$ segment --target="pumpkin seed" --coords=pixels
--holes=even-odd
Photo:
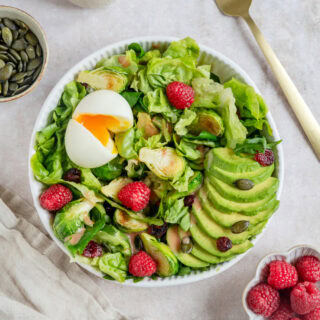
[[[24,61],[28,62],[29,59],[27,53],[23,50],[19,52],[21,53],[20,54],[22,61]]]
[[[18,33],[19,31],[19,37],[21,37],[25,36],[28,31],[28,29],[19,29]]]
[[[191,237],[185,236],[186,237],[182,238],[181,243],[181,251],[184,253],[189,253],[191,252],[193,248],[193,244],[190,238]]]
[[[23,65],[23,71],[27,71],[27,62],[24,62]]]
[[[249,190],[253,188],[254,186],[254,185],[253,181],[252,181],[248,179],[240,179],[235,182],[237,188],[241,190]]]
[[[19,32],[17,30],[14,30],[13,32],[12,30],[13,40],[16,40],[19,36]]]
[[[1,69],[5,66],[6,62],[5,64],[4,60],[0,59],[0,69]]]
[[[15,94],[19,94],[26,90],[29,86],[30,85],[24,85],[22,86],[16,90]]]
[[[22,72],[20,72],[15,75],[11,77],[10,81],[12,82],[16,82],[21,80],[21,79],[23,80],[26,75],[26,73]]]
[[[24,50],[26,49],[28,44],[24,38],[20,38],[20,39],[15,40],[12,45],[12,48],[18,51]]]
[[[2,83],[0,83],[0,95],[2,92]]]
[[[0,59],[4,60],[5,61],[9,61],[9,59],[6,54],[4,54],[0,53]]]
[[[14,21],[16,25],[18,25],[20,28],[28,30],[29,28],[25,23],[20,20],[16,19]]]
[[[32,76],[24,78],[24,80],[22,84],[25,85],[26,84],[30,85],[33,81]]]
[[[35,59],[36,55],[34,48],[32,45],[28,45],[26,49],[26,52],[30,60],[31,59]]]
[[[20,85],[21,84],[24,82],[24,78],[20,79],[15,82]]]
[[[29,31],[25,36],[25,38],[31,45],[36,46],[38,42],[38,40],[36,36],[31,32]]]
[[[9,51],[16,59],[16,60],[20,61],[21,60],[21,56],[19,54],[16,50],[10,48]]]
[[[11,75],[11,77],[15,75],[17,72],[16,68],[15,70],[14,68]]]
[[[8,18],[4,18],[3,21],[4,25],[11,29],[12,30],[17,30],[18,28],[16,24],[10,19]]]
[[[250,224],[249,221],[243,220],[241,221],[239,221],[232,225],[231,229],[232,233],[237,234],[241,233],[247,230]]]
[[[8,49],[8,47],[2,44],[0,44],[0,50],[4,50],[7,51]]]
[[[27,70],[29,71],[35,69],[40,65],[42,61],[41,58],[34,58],[36,59],[32,59],[28,64]]]
[[[8,64],[6,64],[0,71],[0,81],[3,81],[7,80],[11,77],[13,69],[12,65]]]
[[[27,76],[31,76],[36,70],[29,70],[31,71],[27,71],[26,74]]]
[[[9,87],[9,83],[8,80],[6,80],[3,85],[3,93],[2,91],[3,96],[7,96]]]
[[[14,62],[16,65],[18,63],[17,59],[10,53],[7,53],[7,55],[10,61]]]
[[[19,87],[20,86],[16,83],[10,83],[9,86],[9,90],[13,92],[17,90]]]
[[[17,68],[18,68],[18,72],[22,72],[23,70],[23,63],[24,62],[20,61]]]
[[[6,64],[12,65],[13,69],[14,68],[17,66],[11,61]]]
[[[43,56],[42,55],[42,50],[39,44],[37,44],[36,49],[36,55],[39,57]]]
[[[2,30],[2,37],[4,42],[10,47],[12,43],[13,39],[13,35],[11,31],[8,27],[4,27]]]
[[[37,79],[42,69],[42,65],[38,67],[32,77],[32,79],[33,81]]]

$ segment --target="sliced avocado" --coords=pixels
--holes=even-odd
[[[265,222],[262,222],[252,228],[241,233],[233,233],[230,229],[222,227],[213,220],[202,208],[199,200],[195,199],[192,209],[192,211],[201,229],[205,231],[208,235],[215,239],[222,237],[227,237],[231,240],[233,244],[238,244],[242,243],[248,239],[256,234],[260,230],[261,226],[260,224],[265,224]]]
[[[195,224],[190,229],[191,234],[194,241],[196,243],[202,248],[213,255],[219,257],[226,258],[230,257],[234,255],[243,253],[252,247],[253,247],[253,244],[248,240],[242,243],[237,245],[233,245],[231,249],[225,252],[223,252],[219,251],[217,247],[216,240],[209,236],[199,227]]]
[[[153,123],[149,114],[148,113],[140,112],[138,114],[137,128],[141,130],[143,133],[144,138],[148,138],[159,133],[159,131]]]
[[[224,213],[216,209],[212,203],[210,202],[204,189],[201,189],[198,194],[203,210],[218,224],[223,227],[228,228],[232,227],[236,222],[244,220],[249,221],[250,225],[253,226],[265,220],[269,219],[279,206],[279,202],[277,199],[270,208],[259,212],[259,213],[254,216],[245,216],[241,214],[237,213]]]
[[[114,220],[115,224],[119,227],[120,230],[127,233],[140,232],[145,230],[148,228],[148,224],[144,222],[140,221],[137,220],[131,217],[125,212],[119,209],[117,209],[114,214]]]
[[[252,155],[248,154],[242,154],[242,156],[237,156],[232,149],[228,148],[215,148],[207,153],[205,161],[205,165],[206,171],[213,165],[224,170],[229,171],[236,173],[248,172],[255,171],[261,168],[260,164],[252,158]]]
[[[235,172],[226,171],[220,168],[219,168],[214,164],[207,168],[206,169],[206,173],[211,176],[213,176],[225,182],[225,183],[232,184],[241,179],[248,179],[252,181],[256,184],[261,183],[267,179],[271,176],[274,170],[274,164],[270,165],[271,166],[262,167],[255,171],[247,172],[233,173]]]
[[[197,244],[195,243],[192,250],[192,254],[196,257],[211,264],[216,264],[224,262],[232,259],[235,256],[230,256],[225,258],[216,256],[211,254],[202,248]]]
[[[203,268],[208,266],[209,264],[197,258],[191,254],[183,253],[180,249],[181,241],[178,232],[178,226],[172,226],[167,230],[166,239],[168,244],[170,248],[173,252],[179,261],[185,265],[194,268]]]
[[[209,175],[208,179],[212,185],[218,192],[221,196],[229,200],[240,202],[252,202],[266,198],[270,195],[275,193],[278,188],[279,184],[279,180],[275,177],[271,177],[259,184],[254,185],[253,189],[247,190],[241,190],[234,185],[229,185],[218,179]]]
[[[222,135],[224,131],[224,127],[222,118],[214,111],[207,109],[197,109],[197,116],[196,118],[188,128],[189,131],[194,134],[199,134],[203,131],[206,131],[217,136],[222,136]]]
[[[91,87],[96,90],[106,89],[107,90],[112,90],[118,92],[122,92],[125,88],[128,82],[128,77],[124,74],[113,72],[102,67],[91,71],[81,71],[78,75],[76,81],[82,83],[87,83]]]
[[[261,211],[265,210],[269,208],[273,205],[276,200],[276,194],[272,194],[261,200],[255,201],[256,202],[242,203],[228,200],[220,195],[217,191],[210,183],[206,178],[204,183],[205,191],[207,192],[209,200],[212,202],[217,209],[223,212],[229,213],[234,212],[242,213],[249,216],[258,214]]]
[[[150,256],[156,261],[157,265],[157,274],[161,276],[166,277],[171,276],[177,273],[179,268],[179,263],[176,257],[169,247],[165,244],[159,241],[154,237],[146,233],[140,233],[140,237],[143,243],[145,249]]]

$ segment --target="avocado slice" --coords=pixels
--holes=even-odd
[[[77,75],[76,81],[82,83],[87,83],[91,87],[96,90],[106,89],[107,90],[112,90],[118,92],[122,92],[125,88],[128,82],[128,78],[125,74],[117,73],[106,69],[103,67],[90,71],[82,71]]]
[[[220,195],[217,191],[210,183],[206,177],[204,184],[205,190],[207,193],[209,199],[217,209],[223,212],[229,213],[234,212],[242,213],[250,216],[258,214],[259,212],[267,209],[271,207],[276,200],[276,194],[272,194],[261,200],[255,201],[256,202],[242,203],[228,200]]]
[[[224,213],[216,209],[212,203],[210,202],[204,189],[202,188],[198,194],[203,210],[218,224],[223,227],[227,228],[231,228],[233,224],[239,221],[244,220],[249,221],[250,225],[253,226],[261,222],[270,218],[274,212],[278,209],[279,205],[279,200],[274,201],[273,205],[269,208],[265,210],[261,211],[257,214],[253,216],[245,216],[241,214],[237,213]]]
[[[242,243],[237,245],[233,245],[233,247],[229,250],[225,252],[223,252],[219,251],[217,247],[216,240],[211,237],[201,230],[201,228],[195,224],[191,226],[190,231],[193,239],[195,243],[196,243],[202,248],[211,254],[218,257],[227,258],[234,256],[232,255],[240,254],[245,252],[252,247],[253,247],[253,244],[248,240]]]
[[[271,177],[259,184],[254,185],[253,189],[247,190],[242,190],[238,189],[235,185],[231,185],[227,184],[220,180],[214,177],[210,176],[209,175],[208,179],[212,185],[218,192],[221,196],[229,200],[239,202],[252,202],[260,200],[265,198],[272,194],[274,194],[278,188],[279,184],[279,180],[275,177]]]
[[[137,220],[131,217],[125,212],[119,209],[117,209],[114,214],[114,221],[115,223],[121,231],[128,233],[139,232],[146,230],[148,228],[148,224],[144,222],[140,221]]]
[[[206,131],[212,134],[217,136],[221,136],[224,132],[224,126],[222,118],[218,115],[215,111],[207,109],[200,109],[196,108],[197,113],[197,117],[196,118],[191,124],[188,128],[189,131],[194,134],[199,134],[203,131]]]
[[[190,254],[183,253],[180,249],[181,241],[178,232],[178,226],[172,226],[167,230],[166,239],[168,244],[170,248],[180,262],[187,266],[194,268],[203,268],[208,266],[209,264],[208,263],[201,260]]]
[[[150,256],[156,261],[157,265],[157,274],[161,276],[166,277],[171,276],[177,273],[179,268],[179,263],[176,257],[169,247],[165,244],[159,241],[154,237],[146,233],[140,233],[140,237],[143,243],[145,249]]]
[[[218,224],[212,219],[210,217],[202,208],[199,199],[195,199],[192,209],[192,211],[201,229],[205,231],[208,235],[215,239],[222,237],[227,237],[231,240],[233,244],[238,244],[242,243],[259,232],[261,228],[266,222],[262,222],[251,228],[251,230],[247,230],[241,233],[233,233],[230,229],[222,227]]]
[[[211,264],[216,264],[231,260],[232,259],[235,257],[233,255],[228,257],[222,258],[224,257],[218,257],[214,255],[211,254],[202,248],[197,244],[195,243],[192,250],[192,254],[196,257]]]
[[[252,181],[256,184],[262,183],[263,182],[271,176],[274,170],[274,164],[264,167],[260,167],[258,170],[249,172],[244,172],[236,173],[228,171],[222,170],[224,169],[219,168],[214,164],[207,168],[206,167],[206,172],[208,176],[212,176],[217,178],[225,182],[225,183],[232,184],[241,179],[248,179]]]
[[[248,154],[242,154],[242,156],[237,156],[232,149],[228,148],[214,148],[208,152],[206,156],[204,165],[207,171],[212,165],[214,165],[226,171],[234,172],[235,173],[239,173],[255,171],[261,168],[260,164],[252,158],[252,155]]]

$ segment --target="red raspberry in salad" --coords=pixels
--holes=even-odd
[[[319,320],[320,318],[320,306],[318,307],[311,312],[307,314],[302,317],[303,320]]]
[[[261,153],[257,152],[254,157],[256,161],[260,163],[260,165],[265,166],[269,166],[273,164],[274,162],[274,154],[272,150],[270,149],[266,149],[264,153]]]
[[[316,287],[314,283],[308,282],[304,282],[296,285],[291,291],[290,298],[292,310],[298,314],[303,315],[307,314],[313,311],[315,308],[320,306],[320,290]]]
[[[247,299],[248,307],[255,313],[262,316],[266,317],[270,317],[278,308],[280,304],[280,296],[278,291],[269,285],[265,283],[260,283],[251,289],[248,294]]]
[[[40,199],[40,205],[45,209],[49,211],[55,211],[59,210],[72,200],[73,196],[71,190],[64,186],[60,184],[54,184],[56,185],[52,185],[41,194]]]
[[[288,300],[282,300],[279,307],[272,315],[269,319],[270,320],[287,320],[291,319],[294,315],[294,313],[291,308],[290,304]]]
[[[296,264],[296,268],[298,272],[299,276],[299,278],[303,281],[315,282],[320,281],[320,262],[318,258],[314,256],[304,256],[299,259]]]
[[[133,276],[140,277],[150,276],[156,272],[157,267],[156,263],[147,253],[143,251],[139,251],[139,252],[133,255],[130,260],[129,265],[129,271]]]
[[[144,209],[148,204],[150,197],[151,191],[147,185],[142,182],[133,182],[128,184],[121,189],[118,194],[118,198],[124,206],[128,207],[134,211],[139,211]]]
[[[98,257],[102,255],[103,251],[101,246],[97,243],[93,241],[90,241],[83,252],[83,256],[90,258]]]
[[[285,261],[275,260],[276,261],[272,261],[269,265],[269,269],[268,284],[279,290],[289,288],[295,286],[298,281],[298,274],[296,268],[290,264]]]
[[[166,93],[169,101],[176,109],[182,109],[189,108],[192,104],[194,101],[194,91],[192,87],[185,84],[184,83],[175,81],[169,84],[166,89]]]

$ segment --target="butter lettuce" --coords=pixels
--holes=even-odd
[[[99,262],[98,266],[100,270],[101,271],[109,276],[114,279],[120,282],[124,282],[126,278],[127,274],[127,264],[124,258],[120,252],[116,252],[118,253],[107,253],[102,256],[99,260]]]
[[[166,57],[175,58],[179,58],[188,56],[191,57],[196,61],[199,57],[200,51],[199,47],[195,40],[189,37],[186,38],[178,41],[172,41],[168,48],[164,53],[163,56]]]
[[[176,123],[174,128],[177,134],[181,136],[182,136],[188,133],[188,129],[186,127],[188,126],[196,119],[197,115],[195,112],[189,109],[185,109],[183,113],[180,117],[178,122]]]

